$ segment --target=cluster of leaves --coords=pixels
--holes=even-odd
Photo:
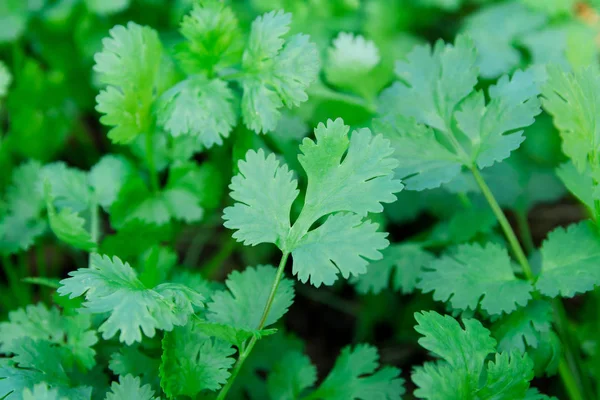
[[[559,1],[412,0],[324,1],[253,0],[248,2],[131,0],[7,1],[0,4],[0,91],[0,186],[0,248],[4,280],[0,285],[3,320],[0,324],[0,399],[154,399],[167,398],[308,400],[389,399],[553,399],[532,386],[534,378],[560,377],[564,385],[543,386],[544,391],[573,399],[592,398],[600,379],[597,306],[600,252],[600,77],[594,4]],[[284,318],[296,301],[296,293],[351,313],[358,320],[354,344],[338,343],[335,360],[324,362],[286,327]],[[543,230],[545,240],[537,247],[527,217],[541,204],[554,204],[571,193],[583,206],[569,226]],[[418,338],[422,357],[395,359],[384,350]],[[563,301],[578,296],[585,305],[582,317],[571,321]],[[393,336],[382,341],[374,331],[381,321],[392,325]],[[349,308],[341,294],[348,282],[356,289]],[[412,31],[453,38],[429,43]],[[437,359],[422,363],[426,350]],[[384,345],[381,354],[368,340]],[[512,226],[503,209],[515,217]]]

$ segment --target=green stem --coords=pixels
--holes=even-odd
[[[559,365],[559,374],[567,392],[570,399],[573,400],[584,400],[579,391],[577,383],[574,377],[571,373],[571,371],[564,358],[561,358]]]
[[[489,187],[488,187],[476,166],[472,166],[471,170],[477,183],[495,215],[512,249],[514,254],[522,268],[525,275],[529,281],[534,282],[535,278],[528,261],[514,232],[501,208],[497,202]]]
[[[149,171],[151,188],[153,193],[157,193],[159,190],[159,181],[157,172],[154,161],[154,156],[153,139],[154,129],[152,125],[146,132],[146,156],[147,166]]]
[[[532,234],[529,225],[526,212],[518,210],[515,214],[517,224],[524,247],[527,254],[531,254],[535,250],[535,246],[533,240]]]
[[[248,344],[240,349],[240,355],[233,369],[230,377],[217,396],[216,400],[224,400],[226,397],[242,367],[245,361],[251,352],[258,340],[256,336],[253,336],[250,340]],[[267,319],[273,302],[275,297],[278,286],[283,276],[283,274],[289,254],[290,253],[284,252],[278,267],[275,278],[273,282],[271,290],[260,321],[256,330],[262,330],[265,325]]]
[[[373,114],[377,112],[377,108],[374,102],[365,100],[361,97],[332,90],[323,85],[316,85],[310,89],[308,95],[316,97],[331,100],[342,102],[348,104],[357,106],[363,108],[369,112]]]
[[[91,223],[90,232],[91,238],[93,242],[98,243],[99,235],[99,222],[100,216],[98,204],[95,201],[92,205],[91,212]]]
[[[555,323],[558,333],[562,340],[565,350],[560,361],[563,367],[559,369],[559,373],[572,400],[581,400],[592,397],[583,396],[582,392],[587,392],[588,386],[583,378],[584,375],[580,373],[578,366],[579,357],[576,349],[572,345],[570,334],[568,330],[568,320],[561,301],[554,301],[555,317]],[[535,277],[527,259],[515,234],[507,219],[488,186],[479,172],[476,166],[472,166],[471,170],[477,183],[499,222],[508,241],[513,251],[527,278],[531,283],[535,283]]]

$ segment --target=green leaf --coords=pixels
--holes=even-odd
[[[63,208],[58,214],[54,206],[52,198],[48,194],[47,199],[47,208],[50,227],[60,240],[79,249],[90,252],[96,250],[96,244],[91,235],[84,227],[86,221],[69,208]]]
[[[384,400],[398,399],[405,392],[404,381],[400,376],[400,370],[394,367],[385,366],[379,369],[379,358],[376,348],[369,345],[361,344],[353,348],[349,346],[343,349],[332,370],[316,391],[311,394],[311,398],[329,400],[365,399],[370,398],[377,392],[377,398]]]
[[[175,326],[185,325],[190,315],[194,313],[194,307],[202,307],[204,297],[183,285],[164,283],[152,288],[145,287],[129,264],[122,262],[116,255],[112,260],[107,256],[92,253],[90,267],[76,270],[69,273],[70,277],[61,281],[61,286],[58,290],[58,294],[72,298],[84,295],[86,300],[82,305],[92,313],[109,313],[108,317],[100,327],[104,339],[108,340],[120,331],[119,340],[129,345],[142,340],[142,332],[148,337],[153,337],[157,329],[169,331]]]
[[[184,395],[193,397],[203,390],[215,391],[225,384],[230,375],[228,371],[235,361],[231,356],[236,352],[228,342],[207,336],[198,325],[194,319],[184,326],[176,328],[171,332],[167,333],[162,342],[163,355],[160,369],[161,385],[166,394],[170,397]]]
[[[573,297],[578,293],[582,293],[593,290],[595,286],[600,284],[600,269],[596,267],[600,261],[600,237],[594,224],[588,221],[571,225],[566,229],[560,227],[549,233],[541,248],[542,268],[536,283],[536,288],[543,294],[550,297],[555,297],[559,295],[563,297]]]
[[[412,293],[416,287],[417,283],[423,271],[423,267],[427,266],[434,259],[433,255],[424,250],[420,245],[411,243],[402,243],[398,244],[393,244],[381,251],[382,259],[370,263],[366,273],[352,279],[357,291],[363,294],[372,293],[377,294],[389,287],[404,294]]]
[[[431,400],[442,400],[511,399],[524,398],[530,381],[533,377],[533,364],[526,354],[520,355],[518,351],[511,353],[496,353],[493,361],[485,362],[489,353],[495,353],[495,340],[490,337],[490,332],[482,326],[480,322],[474,319],[463,319],[464,329],[453,317],[440,315],[435,312],[422,312],[414,314],[418,324],[415,329],[425,337],[419,339],[419,344],[442,358],[440,361],[426,363],[421,367],[417,367],[412,374],[412,380],[418,387],[414,393],[415,397]],[[483,371],[486,380],[481,379]]]
[[[562,182],[566,187],[579,201],[585,205],[592,214],[594,213],[594,184],[590,173],[578,171],[574,164],[570,161],[559,165],[556,169],[556,173]]]
[[[252,331],[257,330],[277,272],[276,268],[268,265],[260,265],[256,267],[248,267],[243,272],[233,271],[225,282],[228,290],[220,291],[212,295],[211,301],[207,305],[207,319],[212,322],[229,325],[243,330]],[[292,303],[294,298],[293,281],[284,278],[280,282],[274,297],[268,316],[264,325],[266,327],[275,323],[285,314]]]
[[[8,321],[0,322],[0,353],[8,354],[17,352],[20,345],[19,339],[28,338],[35,340],[43,340],[64,347],[78,364],[87,369],[91,369],[95,364],[95,351],[92,347],[97,341],[96,333],[91,328],[91,320],[88,315],[78,314],[71,316],[63,316],[56,307],[48,308],[42,303],[38,303],[10,312]]]
[[[252,23],[248,44],[244,52],[242,65],[245,75],[241,80],[243,90],[242,105],[242,116],[247,127],[257,133],[273,131],[276,127],[281,115],[279,109],[285,105],[290,108],[308,100],[306,90],[311,83],[316,80],[320,65],[317,47],[309,41],[308,35],[297,34],[285,40],[281,37],[288,32],[291,21],[291,14],[285,14],[281,11],[273,11],[256,18]]]
[[[597,93],[600,88],[600,74],[595,69],[589,68],[580,69],[573,73],[566,73],[556,66],[547,67],[548,79],[543,89],[543,103],[545,110],[553,116],[555,125],[559,130],[561,135],[563,152],[570,158],[577,169],[581,174],[590,171],[592,177],[596,180],[600,174],[600,169],[596,159],[599,148],[600,126],[597,122],[597,116],[600,111],[600,102],[597,98]]]
[[[127,400],[131,399],[142,400],[157,400],[160,398],[154,397],[154,392],[149,385],[142,386],[138,377],[134,377],[131,375],[127,375],[119,377],[119,382],[113,382],[111,386],[111,391],[106,395],[105,400]]]
[[[203,321],[197,321],[198,330],[209,336],[223,340],[235,346],[239,349],[243,346],[244,342],[251,337],[255,337],[259,339],[275,334],[278,329],[249,330],[234,327],[230,325]]]
[[[233,236],[238,240],[250,244],[273,242],[285,253],[291,253],[294,260],[294,271],[304,283],[310,278],[312,283],[318,286],[323,283],[331,284],[337,279],[338,269],[344,277],[366,272],[368,261],[363,258],[381,259],[379,251],[387,246],[386,234],[377,232],[377,225],[361,219],[369,212],[381,212],[383,208],[381,204],[397,200],[394,194],[403,188],[401,181],[393,179],[392,172],[398,163],[390,156],[392,151],[387,140],[378,135],[374,137],[368,129],[356,130],[348,140],[349,127],[344,125],[341,118],[318,126],[315,130],[316,141],[306,138],[299,148],[303,153],[298,159],[308,175],[308,183],[304,206],[298,218],[290,229],[289,223],[290,207],[297,195],[296,183],[286,167],[280,167],[274,156],[265,157],[263,152],[248,151],[246,161],[240,161],[240,174],[232,179],[232,197],[238,202],[224,210],[225,226],[237,230]],[[310,230],[321,217],[338,212],[331,216],[315,229]]]
[[[230,187],[231,191],[231,197],[237,202],[231,207],[227,207],[224,212],[225,227],[236,230],[233,237],[247,245],[255,245],[261,243],[273,243],[282,248],[284,244],[290,229],[290,212],[292,204],[298,195],[297,182],[286,165],[281,166],[273,153],[265,156],[262,148],[256,152],[252,150],[248,151],[244,160],[238,162],[239,174],[232,178]]]
[[[223,144],[223,139],[228,137],[236,122],[236,118],[231,101],[234,95],[225,82],[218,79],[210,80],[202,75],[194,75],[179,83],[164,93],[157,103],[157,123],[173,136],[188,135],[197,136],[203,145],[207,148]]]
[[[92,194],[88,182],[88,174],[84,171],[74,168],[69,167],[63,162],[57,162],[43,166],[41,185],[38,186],[38,190],[45,189],[46,181],[49,186],[49,194],[55,206],[61,209],[68,208],[77,213],[88,209],[92,203]],[[41,193],[46,194],[43,190]]]
[[[352,33],[340,32],[337,37],[333,40],[333,46],[328,49],[328,56],[327,61],[324,67],[324,71],[328,82],[342,89],[353,90],[360,88],[362,82],[369,79],[369,73],[379,64],[380,60],[379,50],[373,41],[366,39],[360,35],[354,36]]]
[[[123,376],[128,375],[132,375],[140,378],[142,384],[149,384],[153,387],[158,388],[160,383],[159,374],[160,356],[152,357],[144,353],[139,346],[122,346],[118,351],[111,354],[108,364],[109,369],[115,374]]]
[[[238,45],[241,34],[239,30],[237,18],[231,8],[219,1],[209,0],[194,4],[190,13],[183,17],[180,32],[187,40],[176,47],[176,55],[186,69],[192,73],[203,71],[212,71],[217,67],[225,66],[234,62],[234,56],[238,55]]]
[[[467,244],[459,246],[453,251],[430,263],[421,275],[421,282],[417,285],[424,293],[433,292],[433,298],[438,301],[449,302],[453,308],[463,310],[476,310],[478,305],[490,314],[496,314],[509,313],[516,310],[518,306],[525,306],[531,297],[532,286],[529,282],[516,278],[513,272],[510,258],[505,248],[489,242],[485,247],[475,244]],[[452,285],[447,284],[452,281]]]
[[[526,349],[526,345],[536,349],[541,339],[540,336],[551,330],[552,316],[552,309],[549,303],[541,300],[533,300],[524,307],[518,309],[510,314],[503,317],[493,325],[491,329],[498,341],[498,350],[503,351],[511,351],[516,348],[523,354]]]
[[[394,193],[402,190],[403,186],[400,181],[393,179],[392,171],[398,166],[398,162],[391,156],[393,152],[390,142],[379,135],[373,136],[369,129],[361,129],[353,132],[349,140],[348,135],[349,127],[344,124],[342,119],[338,118],[334,121],[328,120],[326,125],[320,123],[315,130],[315,141],[306,137],[300,146],[301,154],[298,158],[308,177],[308,183],[304,207],[314,211],[315,219],[333,212],[344,211],[352,212],[363,216],[370,212],[380,212],[384,209],[380,203],[390,203],[396,200]]]
[[[0,24],[3,28],[0,32],[0,43],[7,42],[11,42],[19,38],[25,29],[29,18],[27,6],[27,2],[19,0],[8,0],[0,3]]]
[[[53,389],[57,390],[59,396],[74,400],[87,400],[91,399],[92,388],[88,386],[77,386],[69,380],[66,372],[69,366],[68,353],[62,349],[47,341],[41,340],[35,341],[27,336],[14,341],[12,350],[15,355],[10,359],[4,358],[0,364],[0,396],[7,400],[18,400],[20,394],[27,388],[31,389],[38,383],[45,382]]]
[[[467,18],[464,26],[463,31],[472,37],[476,45],[478,52],[477,64],[481,72],[481,76],[488,79],[507,73],[520,66],[522,59],[521,52],[516,48],[515,44],[528,33],[537,30],[546,24],[546,16],[528,8],[520,2],[507,2],[481,8],[480,10]]]
[[[30,161],[20,165],[13,170],[10,184],[7,188],[0,203],[0,252],[9,254],[28,249],[35,241],[38,236],[45,232],[46,226],[39,216],[45,205],[43,193],[40,186],[40,181],[42,174],[42,167],[38,161]]]
[[[395,150],[393,155],[402,162],[396,169],[396,176],[402,178],[407,190],[421,190],[435,188],[452,180],[460,172],[462,165],[461,159],[437,140],[434,130],[425,125],[419,124],[413,119],[404,116],[398,113],[392,112],[374,121],[374,129],[378,132],[383,132],[386,138],[390,140]],[[380,102],[388,106],[395,103],[396,94],[389,90],[380,96]]]
[[[101,206],[108,210],[115,201],[119,192],[125,181],[129,177],[132,172],[132,165],[123,157],[109,154],[101,158],[99,162],[92,167],[88,175],[89,185],[93,188],[96,199]]]
[[[68,400],[66,397],[59,396],[58,390],[49,388],[48,384],[44,382],[33,385],[32,391],[28,388],[23,389],[22,398],[24,400]]]
[[[286,400],[294,400],[300,398],[303,391],[308,388],[314,385],[317,379],[317,370],[308,357],[301,352],[292,350],[285,353],[273,368],[267,379],[267,384],[269,395],[271,399]]]
[[[130,143],[139,133],[145,133],[150,129],[151,121],[151,107],[155,96],[158,73],[161,65],[162,45],[155,30],[130,22],[125,26],[117,25],[109,31],[111,37],[103,39],[103,51],[94,55],[95,62],[94,71],[98,72],[99,80],[103,83],[109,85],[106,89],[101,91],[97,98],[97,110],[104,115],[99,119],[102,123],[112,127],[108,134],[110,139],[116,143]]]
[[[331,285],[335,282],[339,273],[346,279],[363,274],[367,271],[368,260],[378,260],[383,257],[379,250],[388,247],[387,233],[377,232],[378,225],[368,221],[362,221],[359,215],[347,213],[341,213],[330,216],[322,225],[306,234],[296,245],[292,252],[293,262],[293,272],[302,283],[310,279],[310,283],[319,288],[320,284]]]
[[[519,129],[532,124],[536,115],[540,113],[537,81],[534,73],[517,71],[510,80],[506,75],[488,89],[489,100],[486,105],[483,92],[475,90],[478,73],[475,63],[477,54],[472,41],[464,36],[458,36],[454,45],[437,42],[433,49],[429,46],[417,46],[407,57],[407,61],[396,63],[396,73],[400,80],[384,91],[380,99],[380,120],[375,124],[392,142],[401,165],[397,172],[398,177],[406,178],[408,188],[415,190],[432,189],[450,181],[460,172],[461,166],[485,168],[510,156],[511,152],[517,149],[524,139]]]

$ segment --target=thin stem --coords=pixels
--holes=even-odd
[[[316,86],[316,85],[310,89],[308,94],[311,96],[317,97],[325,99],[339,101],[348,104],[357,106],[363,108],[369,112],[374,114],[377,110],[376,106],[374,102],[365,100],[361,97],[332,90],[322,85]]]
[[[152,124],[151,129],[147,129],[146,134],[146,156],[147,166],[149,171],[150,177],[150,181],[152,192],[157,193],[159,190],[159,181],[157,172],[155,167],[154,158],[154,154],[153,139],[154,129]]]
[[[98,205],[95,201],[92,205],[91,212],[91,221],[90,232],[91,238],[94,243],[98,243],[99,235],[99,209]]]
[[[567,363],[564,358],[561,358],[559,365],[559,374],[566,390],[570,399],[573,400],[584,400],[584,399],[579,391],[577,383]]]
[[[518,210],[515,214],[517,224],[521,238],[527,254],[531,254],[535,249],[532,235],[527,218],[526,212]]]
[[[559,373],[572,400],[583,400],[590,397],[584,396],[582,393],[588,392],[588,385],[578,368],[579,360],[577,349],[573,347],[568,327],[568,320],[561,301],[554,301],[553,304],[555,311],[555,323],[557,330],[565,349],[561,359],[562,368],[559,368]],[[477,167],[473,166],[471,170],[477,183],[499,222],[512,249],[527,278],[531,283],[535,283],[535,277],[527,259],[515,234],[507,219],[488,186],[479,172]]]
[[[245,361],[250,354],[253,348],[258,341],[257,336],[252,336],[248,344],[240,349],[240,355],[233,369],[230,377],[219,393],[216,400],[224,400],[226,397],[242,367]],[[277,270],[275,278],[272,285],[271,290],[260,321],[256,330],[262,330],[265,325],[267,319],[273,302],[275,297],[278,286],[282,278],[285,267],[289,255],[288,251],[283,254]]]
[[[501,208],[497,202],[489,187],[488,187],[476,166],[472,166],[471,170],[477,183],[495,215],[518,261],[522,268],[525,275],[529,281],[534,282],[535,278],[529,263],[511,226]]]

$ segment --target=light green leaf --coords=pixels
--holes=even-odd
[[[267,265],[260,265],[256,267],[248,267],[242,272],[235,271],[230,274],[226,282],[227,290],[217,292],[212,296],[211,301],[207,306],[208,311],[207,319],[213,322],[230,325],[237,328],[249,331],[255,331],[259,326],[263,311],[268,299],[277,271],[274,267]],[[294,298],[293,281],[283,278],[278,287],[267,318],[264,327],[274,324],[285,314],[292,303]]]
[[[542,268],[536,283],[536,288],[543,294],[550,297],[555,297],[559,295],[565,297],[572,297],[577,294],[592,290],[595,286],[600,284],[600,270],[597,266],[600,262],[600,237],[595,226],[589,221],[585,221],[571,225],[567,228],[558,228],[551,232],[541,246]]]
[[[130,0],[85,0],[86,5],[90,11],[100,15],[105,15],[114,14],[126,10],[130,4]]]
[[[528,33],[537,30],[546,24],[546,16],[528,8],[519,1],[511,1],[483,7],[477,12],[468,17],[464,25],[463,32],[471,36],[475,42],[478,52],[477,63],[482,77],[490,79],[509,72],[521,65],[522,55],[514,45]]]
[[[285,105],[290,108],[308,100],[306,89],[317,77],[320,66],[318,51],[315,45],[311,43],[306,35],[298,34],[285,40],[281,37],[288,32],[291,21],[291,14],[285,14],[281,11],[273,11],[256,18],[252,23],[248,44],[244,52],[242,66],[246,75],[242,80],[243,93],[242,102],[242,115],[246,125],[257,133],[266,132],[274,130],[281,115],[279,109]]]
[[[552,320],[552,309],[549,303],[541,300],[533,300],[528,304],[505,316],[498,321],[494,323],[491,329],[498,341],[498,350],[503,351],[511,351],[516,348],[522,353],[526,351],[526,346],[537,348],[540,341],[540,336],[550,331]]]
[[[97,110],[104,115],[99,119],[102,123],[112,127],[109,133],[109,138],[116,143],[130,143],[138,134],[147,132],[151,125],[151,108],[156,92],[157,79],[161,65],[162,45],[156,31],[148,27],[143,27],[130,21],[126,27],[118,25],[109,31],[111,37],[103,39],[103,51],[94,55],[95,62],[94,71],[98,73],[99,79],[102,83],[109,85],[106,89],[101,91],[97,98]]]
[[[310,283],[318,288],[321,284],[332,285],[340,272],[344,279],[366,273],[369,260],[378,260],[382,258],[380,250],[388,246],[387,233],[377,232],[378,225],[368,221],[362,221],[359,215],[346,213],[332,215],[319,227],[307,233],[296,245],[292,252],[293,262],[293,272],[302,283],[310,279]]]
[[[270,398],[280,400],[294,400],[300,398],[303,391],[315,384],[317,377],[317,372],[315,367],[307,356],[299,351],[292,350],[285,353],[273,368],[267,379],[267,385]]]
[[[186,69],[193,73],[201,71],[211,71],[217,66],[226,65],[234,62],[233,56],[238,54],[240,33],[236,16],[229,6],[218,0],[210,0],[194,3],[191,12],[183,17],[180,32],[187,40],[176,47],[176,55]]]
[[[173,136],[188,135],[197,136],[205,147],[209,148],[216,144],[223,145],[223,139],[228,137],[236,122],[236,117],[231,102],[234,95],[225,82],[218,79],[210,80],[202,75],[194,75],[179,83],[164,93],[159,100],[157,106],[157,123]]]
[[[172,332],[167,333],[162,342],[163,355],[160,368],[161,386],[168,396],[172,397],[184,395],[193,397],[203,390],[216,391],[226,382],[230,375],[228,371],[235,361],[231,356],[235,353],[235,349],[227,342],[207,336],[198,325],[194,319],[187,325],[175,328]]]
[[[109,313],[108,317],[100,327],[104,339],[108,340],[120,331],[119,340],[129,345],[142,340],[142,332],[149,337],[153,337],[157,328],[169,331],[175,326],[185,325],[190,315],[194,313],[194,307],[202,307],[204,297],[183,285],[164,283],[153,288],[146,288],[138,278],[135,272],[128,263],[123,263],[116,255],[112,260],[107,256],[92,254],[90,267],[76,270],[69,273],[70,277],[61,281],[61,286],[58,290],[58,294],[72,298],[84,295],[86,300],[82,305],[92,313]]]
[[[93,188],[96,199],[101,206],[107,209],[114,203],[121,188],[126,180],[132,172],[132,165],[123,157],[109,154],[101,158],[99,162],[94,165],[91,169],[88,176],[89,184]]]
[[[33,389],[26,388],[23,390],[22,397],[23,400],[69,400],[65,397],[59,396],[58,390],[49,388],[48,384],[44,382],[33,385]]]
[[[433,298],[438,301],[449,302],[453,308],[463,310],[470,309],[475,311],[479,304],[482,309],[491,314],[509,313],[516,310],[518,306],[525,306],[531,297],[532,286],[529,282],[516,278],[513,272],[510,258],[505,248],[489,242],[484,248],[477,244],[467,244],[459,246],[456,250],[430,263],[421,275],[421,282],[417,285],[424,293],[433,292]],[[452,281],[452,285],[447,284]]]
[[[79,249],[90,252],[96,250],[97,246],[96,242],[92,239],[91,234],[84,227],[86,221],[69,208],[63,208],[58,214],[53,204],[52,198],[48,195],[47,198],[47,208],[50,227],[57,237],[62,241]]]
[[[400,370],[394,367],[386,366],[379,369],[379,358],[376,348],[369,345],[360,344],[353,348],[349,346],[343,349],[332,370],[316,391],[311,394],[311,398],[329,400],[365,399],[370,398],[377,392],[377,399],[388,400],[398,399],[405,392],[404,381],[400,376]]]
[[[368,265],[366,273],[352,279],[357,291],[364,294],[371,292],[375,294],[379,293],[388,287],[406,294],[413,292],[423,271],[423,267],[425,267],[434,259],[433,255],[424,250],[420,245],[411,243],[402,243],[400,244],[394,244],[381,251],[382,256],[381,260],[372,262]]]
[[[239,174],[233,178],[230,186],[232,198],[237,201],[232,207],[227,207],[224,212],[225,227],[237,230],[232,236],[247,245],[254,245],[267,242],[275,244],[282,248],[290,229],[290,212],[292,204],[298,195],[297,182],[286,165],[281,166],[273,153],[265,156],[262,149],[257,152],[249,150],[245,158],[238,163]]]
[[[477,392],[477,398],[484,399],[494,400],[523,398],[529,387],[529,382],[534,376],[532,360],[525,354],[521,355],[517,350],[511,353],[505,352],[501,354],[496,354],[494,362],[490,361],[487,366],[487,378],[484,387]]]
[[[88,182],[88,174],[84,171],[74,168],[68,167],[64,162],[57,162],[43,166],[41,182],[38,183],[38,188],[44,195],[45,184],[48,183],[49,187],[49,194],[55,206],[61,209],[68,208],[77,213],[88,209],[92,202],[92,194]]]
[[[131,375],[128,375],[119,377],[119,382],[113,382],[111,386],[111,391],[106,395],[105,400],[128,400],[132,399],[141,400],[158,400],[158,398],[154,397],[154,392],[149,385],[142,386],[139,378]]]

